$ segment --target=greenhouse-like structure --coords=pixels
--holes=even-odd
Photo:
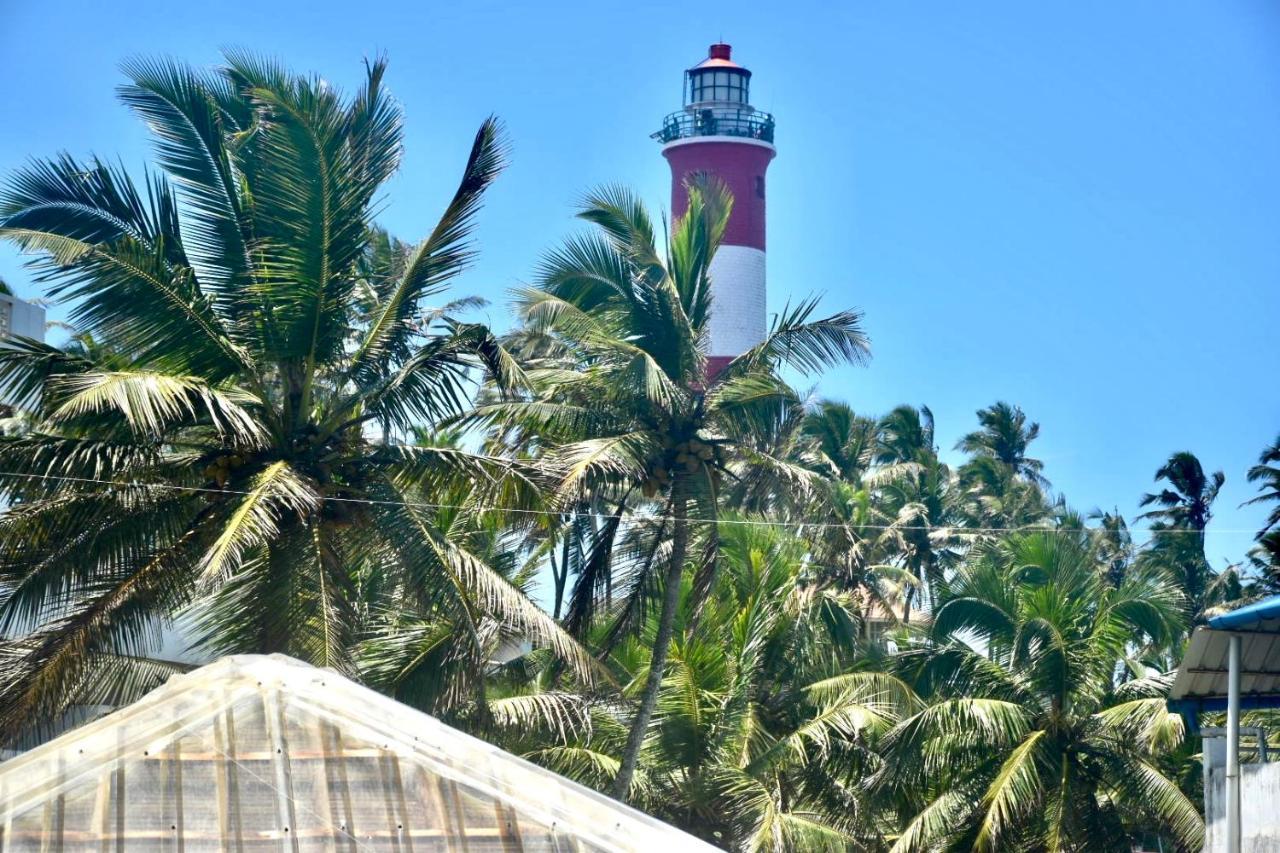
[[[229,657],[171,680],[139,701],[0,765],[0,850],[165,850],[396,851],[400,853],[514,851],[705,851],[715,849],[671,826],[454,729],[334,673],[279,656]]]

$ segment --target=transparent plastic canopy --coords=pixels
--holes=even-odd
[[[398,853],[514,851],[705,851],[715,849],[662,822],[460,732],[336,674],[281,656],[229,657],[168,682],[138,702],[0,765],[0,850],[166,850],[394,851]]]

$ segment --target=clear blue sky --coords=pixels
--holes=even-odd
[[[0,0],[0,172],[56,150],[117,156],[136,166],[148,156],[143,128],[113,99],[120,59],[163,52],[200,64],[216,63],[222,45],[264,50],[349,88],[359,77],[362,57],[384,51],[391,59],[389,82],[408,112],[405,167],[390,187],[384,223],[405,239],[428,229],[452,186],[474,129],[489,111],[505,118],[514,147],[512,167],[496,184],[481,222],[482,257],[461,288],[492,299],[491,321],[507,325],[505,290],[529,275],[540,253],[573,229],[572,202],[589,185],[616,180],[636,187],[657,206],[667,203],[668,170],[649,134],[681,100],[681,72],[721,35],[753,71],[753,101],[778,116],[778,157],[770,171],[769,272],[771,307],[818,290],[828,307],[862,307],[876,352],[872,367],[827,376],[818,389],[875,414],[903,401],[933,407],[944,447],[974,425],[974,409],[1001,398],[1018,403],[1044,427],[1036,448],[1052,481],[1080,509],[1117,506],[1129,516],[1169,452],[1188,448],[1227,475],[1209,548],[1216,562],[1243,554],[1250,537],[1225,530],[1255,527],[1261,513],[1236,506],[1252,494],[1243,472],[1280,429],[1280,354],[1280,8],[1268,0],[1045,4],[1018,2],[699,3],[293,2],[88,2]],[[2,248],[0,274],[22,290],[30,288],[16,254]]]

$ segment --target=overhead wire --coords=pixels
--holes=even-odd
[[[798,528],[921,531],[927,532],[952,530],[957,533],[988,534],[1043,532],[1073,534],[1102,528],[1039,527],[1033,525],[1018,527],[975,527],[959,525],[910,525],[796,521],[779,521],[760,519],[686,517],[685,521],[696,524],[736,525],[793,529]],[[555,517],[568,515],[593,516],[601,520],[609,518],[612,514],[603,512],[586,513],[574,510],[534,509],[516,507],[463,505],[417,501],[399,501],[317,494],[318,499],[325,502],[442,510],[495,512]],[[117,488],[156,489],[224,495],[253,496],[255,492],[243,490],[130,480],[119,480],[7,471],[0,471],[0,478],[7,477],[101,485]],[[1237,528],[1208,528],[1202,529],[1144,527],[1125,527],[1130,533],[1169,534],[1256,535],[1256,530]],[[654,521],[671,520],[672,515],[648,514],[643,518]]]

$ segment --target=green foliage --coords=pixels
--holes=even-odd
[[[1204,826],[1194,802],[1156,766],[1165,752],[1182,742],[1182,720],[1165,709],[1162,696],[1168,684],[1156,673],[1117,683],[1117,664],[1137,648],[1162,646],[1181,631],[1181,597],[1164,575],[1134,572],[1112,587],[1085,539],[1044,532],[1011,536],[983,550],[959,570],[936,614],[931,645],[899,657],[896,669],[922,694],[928,706],[897,725],[884,739],[884,759],[897,769],[877,782],[907,821],[894,851],[972,848],[982,850],[1087,849],[1148,830],[1163,833],[1182,850],[1199,849]]]

